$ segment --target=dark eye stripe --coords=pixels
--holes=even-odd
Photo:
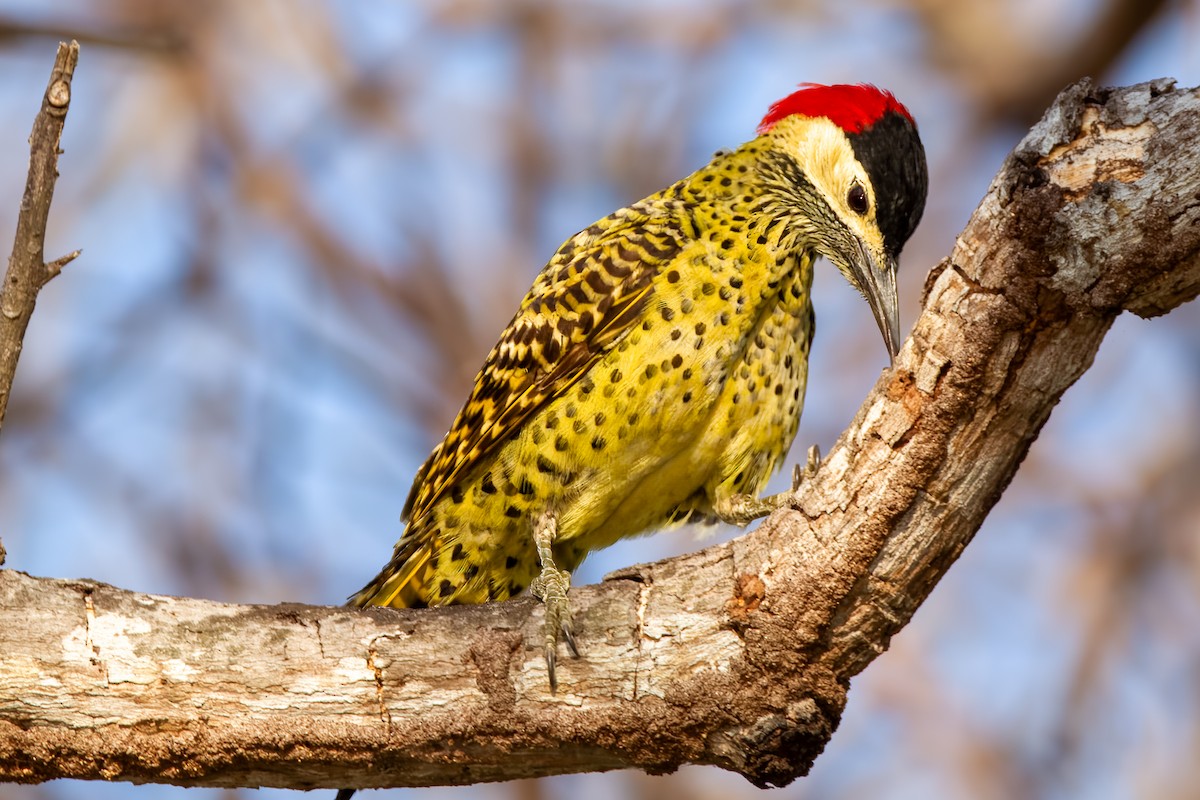
[[[855,154],[868,176],[875,195],[874,211],[878,226],[884,237],[885,249],[894,257],[898,256],[920,220],[925,204],[928,182],[925,154],[915,126],[908,118],[889,112],[868,129],[848,137]]]

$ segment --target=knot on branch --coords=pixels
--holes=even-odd
[[[55,108],[64,108],[69,105],[70,99],[70,83],[64,80],[60,79],[54,81],[48,88],[46,96],[46,100],[49,105]]]

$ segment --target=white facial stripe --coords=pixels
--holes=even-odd
[[[875,221],[876,196],[868,176],[856,157],[844,132],[827,118],[809,118],[794,116],[781,121],[771,131],[783,149],[793,157],[815,188],[824,195],[828,204],[844,223],[875,252],[883,252],[883,237]],[[849,189],[857,182],[866,190],[869,206],[866,215],[860,215],[851,209],[848,202]]]

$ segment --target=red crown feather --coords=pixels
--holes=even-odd
[[[858,133],[872,125],[889,112],[897,113],[915,123],[909,111],[889,92],[868,84],[853,84],[825,85],[805,83],[796,91],[773,104],[758,126],[757,133],[762,134],[768,132],[778,121],[798,113],[807,117],[826,117],[848,133]]]

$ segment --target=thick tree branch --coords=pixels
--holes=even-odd
[[[17,223],[13,248],[0,294],[0,426],[4,419],[26,329],[33,312],[38,291],[70,261],[79,255],[79,250],[46,265],[44,258],[45,235],[57,172],[60,140],[70,102],[71,84],[79,53],[78,43],[59,44],[56,59],[39,113],[35,119],[29,140],[31,149],[28,175]]]
[[[1200,293],[1200,95],[1167,82],[1103,91],[1086,82],[1070,87],[1011,155],[954,248],[928,278],[925,309],[892,369],[883,374],[854,421],[794,503],[744,537],[685,557],[634,567],[572,592],[583,658],[560,663],[560,692],[551,696],[538,643],[542,611],[532,600],[437,611],[350,610],[299,606],[245,607],[132,593],[90,582],[45,580],[0,570],[0,780],[37,781],[66,776],[217,786],[387,786],[461,783],[633,766],[657,773],[694,762],[737,770],[756,785],[785,784],[808,770],[838,724],[851,678],[881,653],[966,545],[1001,494],[1062,393],[1086,370],[1112,320],[1125,309],[1146,316],[1164,313]]]

